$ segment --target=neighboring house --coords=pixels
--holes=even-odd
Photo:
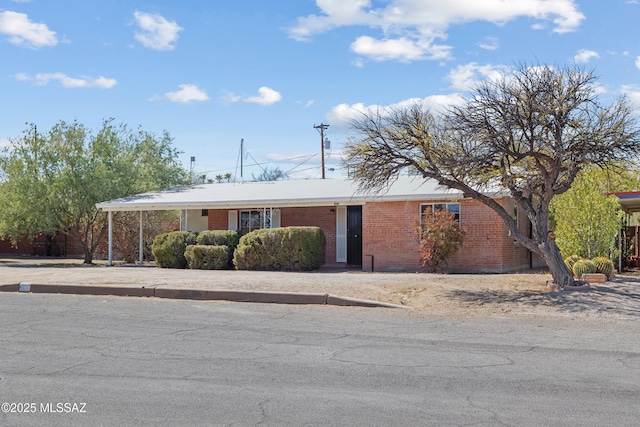
[[[618,268],[621,272],[625,267],[640,267],[640,223],[638,214],[640,211],[640,191],[631,191],[627,192],[618,192],[614,193],[618,198],[621,208],[626,213],[621,229],[622,238],[618,238],[619,252]]]
[[[359,193],[356,183],[349,179],[293,180],[266,182],[218,183],[188,186],[141,194],[125,198],[99,203],[97,207],[107,212],[122,211],[182,210],[181,229],[199,231],[210,229],[238,230],[243,233],[260,228],[295,226],[319,226],[326,236],[326,265],[349,267],[370,271],[420,271],[416,225],[423,210],[429,207],[446,209],[454,212],[467,233],[463,246],[449,261],[449,272],[508,272],[544,266],[544,262],[513,240],[502,221],[494,211],[475,200],[464,198],[460,192],[440,188],[433,182],[410,176],[401,176],[383,192],[375,195]],[[519,228],[528,233],[530,226],[526,216],[518,214],[514,201],[507,196],[495,195],[496,200],[517,218]]]
[[[56,257],[77,256],[82,256],[84,252],[80,244],[69,238],[64,233],[60,232],[53,237],[40,234],[33,238],[24,236],[14,245],[10,239],[0,239],[0,254],[19,256],[52,256]]]

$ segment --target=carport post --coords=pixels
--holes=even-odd
[[[109,211],[108,214],[108,266],[112,266],[113,264],[113,249],[112,238],[113,218],[112,211]]]
[[[139,234],[139,264],[142,265],[143,263],[143,247],[144,243],[143,234],[143,211],[140,211],[140,215]]]

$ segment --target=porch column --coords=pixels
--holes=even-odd
[[[113,226],[112,211],[109,211],[108,214],[108,267],[113,265],[113,246],[112,239],[113,229],[112,231]]]
[[[140,211],[139,235],[139,264],[142,265],[144,256],[143,253],[144,240],[143,235],[143,211]]]

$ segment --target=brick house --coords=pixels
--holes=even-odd
[[[542,260],[514,241],[500,218],[489,208],[475,200],[464,198],[460,192],[440,188],[433,182],[410,176],[401,176],[382,193],[374,195],[359,192],[356,184],[350,179],[294,180],[267,182],[222,183],[195,185],[142,194],[101,203],[96,206],[109,213],[118,211],[181,210],[181,229],[195,231],[218,229],[246,232],[258,228],[297,226],[319,226],[326,236],[326,265],[358,268],[367,271],[420,271],[420,259],[417,251],[418,237],[415,226],[424,208],[452,210],[467,232],[463,246],[449,262],[449,272],[491,272],[500,273],[539,267],[545,265]],[[505,195],[495,194],[495,199],[517,218],[519,227],[526,233],[530,229],[527,216],[519,215],[514,201]]]
[[[0,254],[15,256],[46,256],[63,257],[70,256],[74,257],[83,256],[84,251],[80,243],[68,238],[63,232],[58,232],[55,236],[48,236],[42,233],[32,238],[25,236],[21,237],[14,245],[10,239],[0,239]]]

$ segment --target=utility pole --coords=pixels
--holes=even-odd
[[[325,160],[324,149],[325,145],[324,132],[329,126],[330,125],[321,123],[320,125],[314,125],[314,128],[318,129],[320,133],[321,139],[321,153],[322,175],[322,179],[325,179]]]
[[[240,147],[240,169],[241,181],[243,181],[243,167],[244,147],[244,140],[245,139],[241,138]]]

